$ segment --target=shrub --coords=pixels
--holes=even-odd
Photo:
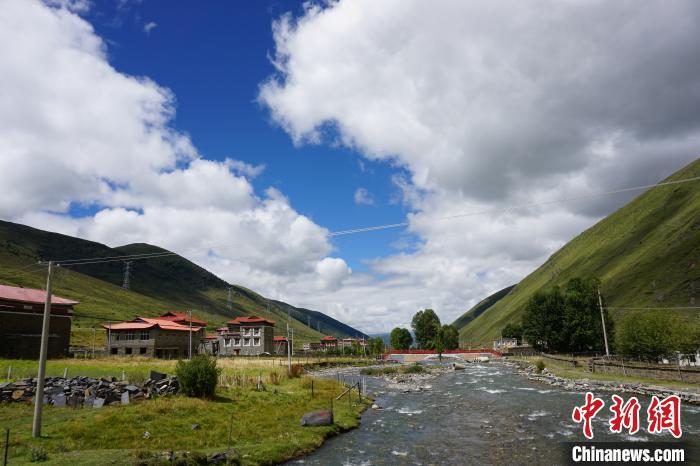
[[[301,376],[303,374],[304,370],[303,366],[300,364],[292,364],[290,369],[290,373],[289,374],[290,378],[297,378]]]
[[[414,364],[414,365],[409,366],[402,369],[402,372],[406,374],[413,374],[426,372],[426,369],[422,366],[418,364]]]
[[[212,397],[215,393],[219,375],[221,371],[217,366],[215,359],[203,354],[194,356],[190,361],[182,360],[177,362],[176,373],[181,391],[187,396],[194,397]]]
[[[540,359],[535,362],[535,366],[537,373],[541,373],[545,367],[545,364],[543,360]]]
[[[269,383],[275,385],[279,385],[280,381],[280,375],[276,372],[271,372],[268,377]]]
[[[32,447],[30,451],[30,462],[43,462],[48,460],[48,454],[43,447],[39,446],[40,447]]]

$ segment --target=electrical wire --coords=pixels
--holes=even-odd
[[[472,216],[506,212],[526,208],[588,199],[627,192],[692,182],[700,181],[700,176],[685,179],[662,182],[654,184],[637,186],[567,198],[516,205],[503,208],[468,212],[433,219],[433,221],[441,221]],[[173,252],[159,252],[157,253],[135,254],[130,255],[71,259],[52,261],[55,265],[66,266],[72,266],[94,264],[98,263],[149,259],[180,255]],[[409,226],[409,221],[390,224],[362,227],[328,233],[327,237],[333,237],[389,229]],[[209,250],[240,246],[238,245],[226,245],[206,248]],[[40,264],[45,265],[49,261],[44,261]]]

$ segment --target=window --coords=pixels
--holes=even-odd
[[[244,346],[250,346],[250,340],[249,338],[245,338],[244,341]]]
[[[256,346],[260,346],[260,338],[254,338],[253,341],[253,345]]]
[[[259,336],[260,334],[260,328],[257,328],[253,330],[253,335],[255,336]]]
[[[229,338],[225,338],[224,341],[224,346],[226,347],[230,347],[231,345],[231,339]]]
[[[147,348],[145,347],[140,347],[140,353],[141,355],[145,355],[147,352]]]
[[[125,339],[128,340],[135,340],[135,334],[132,332],[127,332],[125,336]]]
[[[251,330],[250,328],[246,328],[245,330],[244,328],[244,335],[246,336],[250,336],[251,334]]]
[[[118,354],[118,348],[114,347],[115,348],[111,348],[111,354],[115,355]]]
[[[234,346],[240,346],[241,344],[241,339],[239,338],[235,338],[234,341]]]
[[[150,338],[150,332],[148,331],[141,331],[140,336],[140,340],[149,340]]]
[[[127,355],[131,355],[132,353],[132,348],[127,348],[129,347],[125,348],[125,354]]]

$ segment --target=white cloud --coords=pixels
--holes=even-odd
[[[158,26],[158,24],[152,21],[145,23],[143,28],[144,32],[148,35],[150,35],[151,31],[154,29]]]
[[[632,194],[442,222],[440,217],[655,182],[694,159],[700,146],[700,63],[696,58],[700,34],[700,4],[689,0],[640,5],[635,1],[466,1],[424,2],[417,0],[341,0],[322,4],[309,4],[301,16],[284,15],[274,25],[276,74],[261,85],[259,99],[297,144],[339,143],[359,150],[367,159],[387,161],[404,168],[410,176],[397,175],[391,180],[398,191],[394,200],[412,208],[409,231],[417,236],[416,250],[373,261],[373,270],[382,280],[355,275],[336,295],[315,297],[305,304],[335,306],[340,316],[354,312],[367,329],[387,328],[407,320],[420,307],[434,305],[447,321],[489,293],[518,281],[564,242],[625,201]],[[385,319],[370,318],[367,309],[373,309]]]
[[[354,194],[354,202],[358,205],[374,205],[375,201],[373,196],[367,189],[363,187],[358,187]]]
[[[272,188],[259,197],[249,181],[265,168],[236,160],[213,161],[202,158],[187,135],[171,128],[176,102],[171,92],[146,78],[121,74],[108,63],[104,44],[88,23],[68,9],[66,1],[54,7],[32,0],[5,0],[0,5],[0,173],[4,173],[3,194],[0,198],[0,217],[113,245],[145,241],[180,253],[229,280],[278,297],[301,285],[304,290],[328,290],[337,287],[351,271],[341,259],[327,257],[331,252],[326,230],[295,211],[283,195]],[[97,214],[75,219],[67,213],[77,203],[97,209]]]

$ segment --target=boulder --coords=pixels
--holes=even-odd
[[[304,414],[301,419],[301,426],[324,426],[333,424],[333,415],[331,411],[327,410],[318,410],[320,411],[315,411]]]

